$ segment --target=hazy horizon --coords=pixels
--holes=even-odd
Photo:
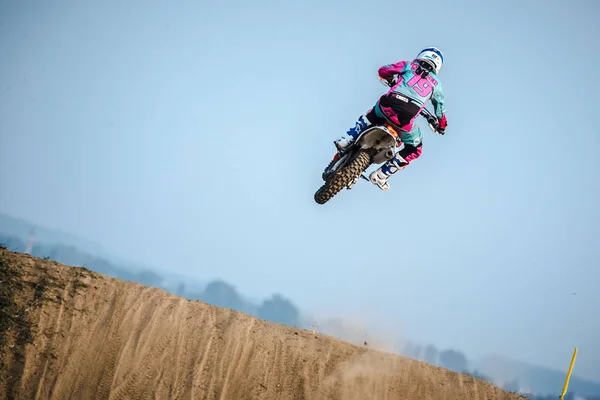
[[[600,140],[593,125],[599,85],[593,68],[597,65],[600,5],[593,1],[558,2],[510,1],[499,4],[430,1],[430,11],[420,3],[383,2],[374,7],[361,0],[292,3],[227,1],[162,3],[155,1],[119,3],[15,2],[0,0],[0,177],[0,211],[99,243],[108,253],[164,271],[172,271],[207,280],[221,277],[249,296],[263,297],[275,291],[285,294],[305,313],[356,318],[381,330],[445,348],[458,348],[472,359],[491,352],[564,371],[576,346],[580,349],[574,374],[600,383],[599,246],[600,160],[596,153]],[[446,62],[440,74],[446,97],[449,123],[446,136],[434,136],[421,120],[424,142],[422,157],[390,179],[391,190],[385,193],[364,181],[320,207],[311,197],[321,183],[321,172],[334,154],[333,142],[386,90],[375,78],[380,65],[414,57],[423,46],[442,48]],[[398,15],[385,20],[391,9],[398,9]],[[426,23],[412,16],[431,16]]]
[[[317,331],[339,337],[343,340],[360,343],[367,338],[371,346],[387,351],[402,353],[402,346],[409,344],[422,346],[421,352],[429,345],[436,346],[438,352],[450,350],[456,350],[468,358],[470,372],[480,371],[478,366],[485,364],[487,359],[492,361],[498,367],[503,364],[497,357],[504,359],[511,359],[504,355],[493,353],[484,354],[479,357],[475,358],[463,353],[462,349],[454,347],[446,348],[437,348],[436,343],[425,343],[413,338],[394,337],[394,332],[379,330],[376,326],[365,324],[364,320],[352,316],[348,318],[341,318],[337,315],[320,314],[315,315],[308,314],[302,310],[298,310],[301,315],[301,328],[312,329],[312,322],[317,322]],[[103,249],[99,243],[88,242],[68,232],[56,231],[50,227],[38,225],[30,221],[5,214],[0,209],[0,221],[7,217],[16,219],[21,223],[34,226],[33,230],[27,228],[27,234],[15,235],[22,239],[32,240],[35,255],[35,246],[43,246],[47,252],[54,246],[74,246],[78,252],[82,252],[94,257],[100,257],[110,262],[113,267],[124,268],[122,272],[132,267],[135,269],[148,267],[140,264],[134,260],[127,260],[112,254],[109,249]],[[199,294],[202,286],[210,283],[207,281],[190,281],[190,275],[175,275],[186,283],[186,292]],[[257,306],[272,295],[277,293],[281,294],[286,298],[285,294],[278,291],[259,297],[248,296],[243,292],[236,292],[244,302],[250,302]],[[0,236],[15,236],[10,229],[0,226]],[[54,233],[61,234],[61,240],[53,240],[49,238]],[[513,361],[527,363],[529,362],[513,357]],[[575,371],[571,380],[581,378]],[[556,369],[565,373],[567,365],[565,367]],[[164,275],[163,278],[172,279],[173,275]],[[531,364],[537,367],[550,368],[543,365]],[[165,274],[165,270],[153,270],[159,273]],[[423,358],[425,353],[420,353],[419,359]],[[89,264],[85,266],[94,270]],[[348,328],[341,331],[342,326]],[[233,287],[236,291],[241,288]],[[171,280],[170,285],[175,284]],[[334,321],[337,325],[331,325]],[[335,331],[329,331],[332,327]],[[43,230],[42,236],[39,231]],[[221,279],[214,277],[217,281]],[[9,247],[9,250],[16,250]]]

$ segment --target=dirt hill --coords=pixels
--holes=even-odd
[[[412,399],[516,399],[521,398],[479,380],[399,356],[349,344],[331,337],[263,321],[252,316],[171,295],[162,290],[103,276],[81,268],[71,267],[0,249],[0,399],[235,399]]]

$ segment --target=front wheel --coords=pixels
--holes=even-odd
[[[330,200],[334,196],[345,187],[355,180],[359,178],[362,173],[367,169],[371,162],[369,154],[362,150],[355,158],[355,159],[346,166],[335,172],[314,195],[315,203],[323,204]]]

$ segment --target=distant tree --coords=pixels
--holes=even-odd
[[[161,277],[152,271],[148,270],[143,270],[136,274],[135,281],[147,286],[151,286],[156,287],[160,285],[162,281]]]
[[[71,266],[81,266],[90,262],[94,257],[80,252],[75,248],[71,246],[58,245],[56,246],[52,246],[44,249],[45,255],[51,259],[60,263]]]
[[[417,360],[422,360],[423,346],[419,344],[416,344],[413,348],[413,353],[412,358],[416,359]]]
[[[468,363],[466,358],[462,352],[453,350],[447,350],[440,353],[439,358],[440,363],[443,367],[456,372],[462,373],[468,370]]]
[[[431,345],[428,345],[425,349],[424,353],[424,357],[423,361],[429,364],[433,365],[437,365],[438,359],[438,350],[435,346]]]
[[[233,286],[221,280],[214,280],[207,285],[200,298],[203,301],[219,307],[223,307],[240,311],[243,307],[243,302],[242,300]]]
[[[109,262],[103,259],[95,259],[86,264],[88,268],[98,273],[118,278],[123,279],[123,275],[118,272]]]
[[[0,235],[0,244],[1,242],[5,249],[7,249],[11,251],[20,252],[25,251],[25,245],[24,241],[17,237]]]
[[[298,326],[299,312],[295,305],[292,304],[289,300],[285,299],[279,294],[275,294],[271,298],[264,301],[258,308],[258,317],[265,320],[292,326]]]
[[[184,282],[180,282],[174,292],[174,294],[178,295],[179,296],[184,296],[184,295],[186,291],[186,286]]]
[[[492,379],[476,370],[468,372],[464,372],[465,374],[473,377],[474,378],[479,379],[490,383],[494,383]]]
[[[502,389],[507,390],[507,391],[518,392],[520,388],[520,384],[519,384],[518,380],[515,379],[515,380],[507,382],[506,383],[502,385]]]
[[[42,258],[48,257],[50,252],[44,247],[37,244],[34,244],[32,248],[31,255],[35,257]],[[18,250],[21,251],[25,251],[24,247],[23,250]]]
[[[205,301],[203,298],[203,292],[198,292],[194,290],[186,290],[185,297],[186,299],[193,300],[198,300]]]
[[[411,357],[413,346],[414,346],[412,342],[408,341],[404,344],[404,345],[401,351],[401,354],[408,357]]]
[[[407,341],[402,351],[402,354],[408,357],[419,360],[421,356],[422,349],[422,345]]]

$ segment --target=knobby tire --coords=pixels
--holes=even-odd
[[[331,178],[327,180],[319,190],[315,193],[314,198],[318,204],[324,204],[328,201],[345,187],[350,184],[353,180],[359,177],[367,169],[371,162],[369,154],[363,151],[361,151],[355,159],[350,164],[335,172]]]

